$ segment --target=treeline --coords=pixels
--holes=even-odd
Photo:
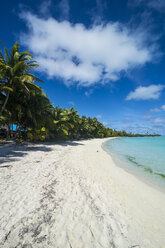
[[[31,72],[38,66],[37,62],[33,60],[32,56],[28,51],[20,52],[18,43],[16,42],[14,46],[8,51],[3,43],[4,49],[4,56],[1,50],[0,53],[0,138],[14,139],[20,142],[24,140],[35,141],[53,140],[60,139],[67,140],[85,138],[100,138],[116,136],[134,136],[133,134],[122,131],[117,131],[110,128],[107,128],[95,118],[92,118],[84,116],[80,117],[77,111],[73,107],[70,109],[56,107],[55,108],[41,88],[35,83],[38,82],[42,83],[44,82],[37,77]]]

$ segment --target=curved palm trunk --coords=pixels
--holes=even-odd
[[[8,92],[4,103],[0,111],[0,116],[1,116],[7,104],[9,98],[9,94],[11,93]]]

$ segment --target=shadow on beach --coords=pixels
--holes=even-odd
[[[85,145],[81,143],[80,143],[77,141],[63,141],[61,142],[56,143],[58,142],[54,143],[56,142],[53,143],[49,143],[48,145],[55,145],[56,144],[64,146],[72,146]]]
[[[52,150],[51,148],[46,146],[47,145],[41,145],[37,146],[33,145],[25,145],[7,144],[5,145],[0,147],[0,168],[4,166],[1,166],[2,163],[4,163],[18,160],[19,157],[23,157],[27,155],[29,151],[40,151],[47,152]],[[6,165],[5,167],[7,167]]]
[[[27,155],[29,151],[35,151],[48,152],[54,150],[50,147],[55,145],[68,146],[75,146],[82,145],[84,144],[77,142],[79,141],[61,141],[59,142],[50,142],[38,143],[34,144],[30,143],[26,144],[18,145],[14,143],[4,143],[4,144],[0,146],[0,168],[6,168],[11,166],[9,165],[1,165],[4,163],[15,161],[16,161],[20,158],[18,157],[23,157]]]

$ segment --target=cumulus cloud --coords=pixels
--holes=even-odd
[[[162,124],[160,123],[165,123],[165,119],[157,118],[154,120],[154,123],[160,124],[158,123]]]
[[[165,105],[162,105],[161,109],[164,110],[165,110]]]
[[[67,85],[75,83],[82,86],[89,86],[99,82],[102,83],[118,80],[121,76],[121,72],[125,72],[138,66],[142,66],[146,63],[152,60],[153,52],[153,47],[144,44],[144,33],[132,31],[127,27],[125,27],[119,23],[108,23],[105,25],[94,25],[87,29],[83,24],[72,24],[68,21],[59,22],[53,18],[42,19],[29,12],[25,12],[20,15],[26,22],[30,32],[21,35],[20,39],[22,44],[26,46],[34,55],[40,65],[40,70],[46,74],[49,78],[58,77],[62,78]]]
[[[102,117],[102,115],[97,115],[96,117],[97,119],[101,119]]]
[[[157,113],[162,111],[158,108],[152,108],[154,109],[150,109],[151,114],[152,113]]]
[[[158,84],[160,85],[152,85],[145,87],[141,86],[135,89],[135,91],[129,93],[129,94],[126,98],[126,100],[143,100],[158,99],[160,96],[161,92],[165,86]]]
[[[165,105],[163,105],[159,108],[156,108],[150,109],[150,112],[155,113],[162,112],[160,111],[165,111]]]

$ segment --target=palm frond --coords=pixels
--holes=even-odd
[[[36,76],[30,73],[26,73],[26,75],[31,76],[34,82],[35,81],[42,83],[46,83],[44,81],[40,79]]]
[[[30,85],[40,91],[42,90],[41,87],[29,81],[25,81],[25,84]]]
[[[14,90],[10,87],[4,86],[0,86],[0,91],[2,92],[3,91],[7,91],[5,90],[10,91],[12,92]]]
[[[13,70],[16,74],[17,73],[19,72],[19,74],[22,74],[23,72],[27,72],[25,71],[29,69],[28,68],[27,64],[23,61],[20,61],[14,65]]]
[[[30,54],[29,51],[24,51],[26,52],[21,52],[19,58],[19,60],[23,60],[25,56],[29,55]],[[31,57],[32,59],[32,56]]]
[[[2,63],[6,63],[6,62],[1,51],[0,52],[0,60]]]
[[[4,41],[1,41],[2,45],[3,45],[6,58],[6,59],[9,63],[10,59],[10,58],[6,47],[3,42]]]
[[[15,42],[15,43],[11,50],[12,52],[13,57],[15,53],[19,51],[19,46],[18,42]]]

